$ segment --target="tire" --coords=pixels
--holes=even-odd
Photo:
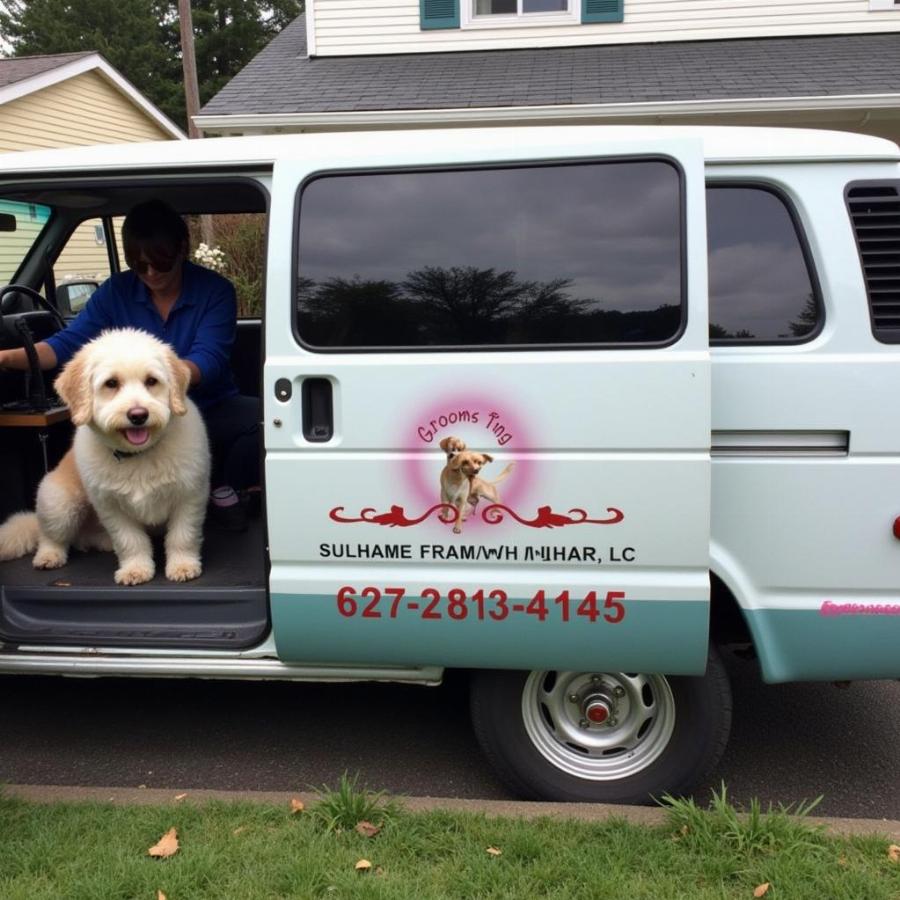
[[[474,729],[482,749],[503,782],[522,798],[555,801],[646,804],[666,793],[676,796],[686,793],[706,775],[721,757],[727,742],[731,720],[731,694],[727,675],[718,653],[711,648],[705,675],[697,677],[611,673],[478,671],[471,681],[471,709]]]

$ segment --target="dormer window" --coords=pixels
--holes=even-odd
[[[564,24],[578,21],[578,0],[462,0],[463,14],[462,27],[483,26],[495,27],[505,25],[539,25]]]
[[[569,0],[474,0],[474,10],[476,18],[482,16],[542,14],[568,12],[570,5]]]
[[[623,0],[419,0],[420,12],[420,25],[423,30],[471,28],[489,29],[498,27],[539,26],[603,23],[619,23],[623,21]]]

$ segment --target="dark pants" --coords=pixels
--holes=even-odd
[[[260,425],[262,412],[260,398],[243,395],[236,395],[226,399],[202,412],[208,432],[212,457],[212,469],[211,486],[214,489],[228,484],[238,491],[261,484],[260,454]]]

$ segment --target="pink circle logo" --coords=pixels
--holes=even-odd
[[[403,453],[401,481],[412,495],[415,506],[425,509],[441,502],[441,474],[448,462],[448,451],[454,448],[442,449],[441,442],[449,438],[457,438],[452,447],[460,448],[460,441],[466,450],[490,455],[491,459],[479,472],[479,478],[492,484],[497,480],[495,488],[503,503],[515,507],[522,506],[529,492],[533,464],[529,450],[534,446],[525,421],[516,408],[504,398],[456,389],[429,402],[408,418],[401,437]],[[466,530],[483,525],[479,513],[467,518]]]

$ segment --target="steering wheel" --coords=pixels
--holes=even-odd
[[[66,322],[61,314],[48,300],[35,290],[25,285],[11,284],[0,289],[0,314],[12,311],[4,309],[4,299],[7,294],[18,293],[22,293],[28,296],[36,302],[39,307],[50,315],[58,326],[59,330],[66,329]]]

